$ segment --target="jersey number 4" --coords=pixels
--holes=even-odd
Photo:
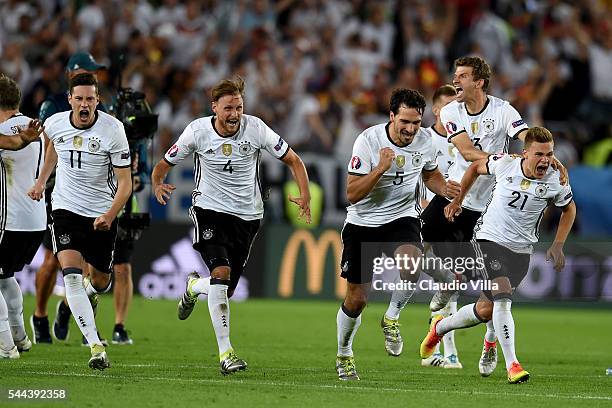
[[[231,175],[233,172],[233,167],[231,165],[231,159],[224,165],[223,170],[224,171],[228,171]]]
[[[513,193],[512,191],[512,196],[515,198],[507,204],[513,208],[518,208],[521,210],[523,210],[527,201],[528,197],[527,194],[524,195],[519,192],[514,191]],[[520,206],[519,208],[517,204],[517,203],[522,197],[522,202]]]

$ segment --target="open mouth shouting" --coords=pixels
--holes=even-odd
[[[457,98],[461,98],[463,95],[463,88],[459,86],[456,85],[455,88],[457,94]]]
[[[80,109],[79,112],[79,117],[80,121],[85,122],[89,119],[90,112],[86,109]]]
[[[536,170],[535,173],[537,178],[540,178],[545,176],[549,166],[548,164],[540,164],[536,166]]]

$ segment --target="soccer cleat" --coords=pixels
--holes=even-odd
[[[231,348],[228,352],[224,353],[220,360],[220,370],[223,375],[233,374],[234,372],[246,370],[247,366],[247,363],[236,355]]]
[[[360,380],[360,379],[357,373],[355,364],[354,357],[350,356],[337,356],[336,361],[336,369],[339,379],[343,381],[347,381]]]
[[[192,293],[192,287],[196,280],[200,278],[199,274],[194,271],[187,275],[186,289],[178,304],[178,317],[180,320],[184,320],[188,318],[192,312],[198,300],[198,295]]]
[[[90,347],[91,353],[91,357],[89,360],[89,367],[93,369],[103,370],[110,367],[110,362],[105,351],[105,347],[100,344],[96,344]]]
[[[49,322],[47,316],[43,317],[37,317],[33,315],[30,318],[30,325],[32,330],[33,336],[32,340],[34,344],[38,344],[45,343],[51,344],[52,340],[51,335],[49,329]]]
[[[443,367],[446,362],[443,355],[440,353],[434,353],[429,357],[421,360],[421,364],[422,366],[426,366]]]
[[[129,345],[133,344],[133,341],[129,336],[123,325],[117,324],[119,325],[115,325],[115,326],[112,337],[112,344],[123,345]]]
[[[28,352],[32,347],[32,343],[28,337],[27,335],[20,341],[15,341],[15,345],[20,353],[24,352]]]
[[[385,348],[388,354],[392,356],[398,356],[402,353],[403,345],[403,341],[400,333],[399,326],[399,320],[395,320],[389,319],[384,314],[381,320],[381,325],[385,339]]]
[[[69,307],[63,300],[59,300],[56,307],[56,315],[52,329],[52,333],[56,340],[61,341],[67,341],[69,336],[69,327],[71,312]]]
[[[479,361],[479,371],[482,377],[486,377],[490,376],[494,371],[497,365],[497,346],[496,342],[489,342],[485,340],[481,357]]]
[[[431,318],[430,329],[428,333],[422,342],[420,346],[420,354],[422,359],[427,358],[433,354],[435,347],[441,340],[444,336],[436,334],[436,327],[439,321],[443,319],[442,315],[438,315]]]
[[[443,368],[448,369],[462,369],[463,367],[460,361],[459,360],[457,355],[453,354],[445,358],[445,361],[443,365]]]
[[[522,365],[516,361],[511,364],[511,366],[508,370],[508,382],[511,384],[515,384],[525,382],[529,379],[530,374],[520,366]]]
[[[18,350],[16,346],[13,347],[13,348],[7,351],[3,350],[0,347],[0,359],[19,359],[20,355]]]

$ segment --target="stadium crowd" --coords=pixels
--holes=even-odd
[[[429,100],[436,87],[449,81],[454,58],[469,54],[482,55],[495,69],[490,93],[510,101],[530,125],[545,125],[556,133],[556,153],[568,167],[580,161],[589,145],[611,137],[612,85],[612,11],[610,2],[590,0],[568,2],[557,0],[512,1],[504,0],[388,0],[382,1],[346,0],[254,0],[220,1],[212,0],[32,1],[0,0],[0,71],[16,79],[24,93],[22,112],[35,118],[44,98],[65,88],[64,68],[70,55],[79,50],[91,52],[97,62],[109,68],[98,76],[104,84],[102,102],[110,103],[121,75],[123,85],[143,90],[159,119],[160,130],[155,149],[156,159],[174,142],[187,122],[210,113],[210,87],[219,80],[236,73],[247,79],[246,110],[260,117],[299,151],[310,151],[346,160],[356,134],[387,115],[390,90],[399,86],[421,90]],[[430,125],[433,119],[429,111],[423,124]]]

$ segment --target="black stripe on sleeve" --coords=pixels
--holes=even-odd
[[[171,166],[175,166],[175,164],[170,162],[171,161],[168,161],[164,156],[163,160],[168,164]]]
[[[457,136],[462,133],[466,133],[467,134],[466,130],[462,130],[449,136],[448,137],[448,142],[451,142],[451,139]]]

